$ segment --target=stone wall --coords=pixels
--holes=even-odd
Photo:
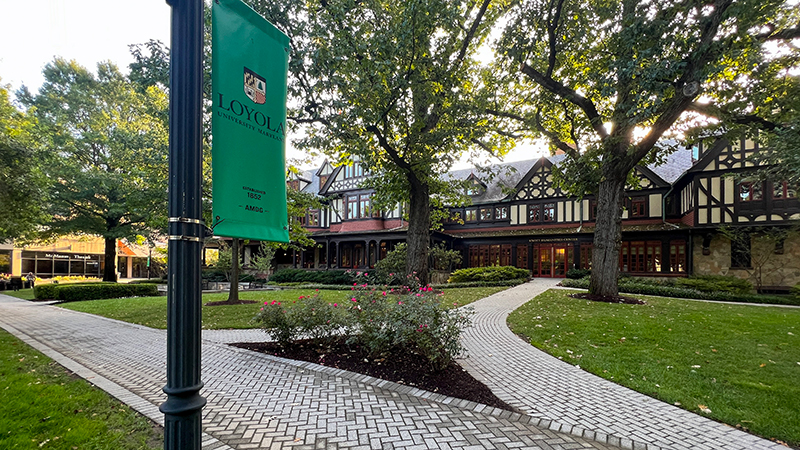
[[[729,239],[721,234],[715,234],[711,240],[709,247],[710,254],[703,255],[703,236],[697,236],[693,237],[693,271],[695,275],[728,275],[746,279],[756,286],[758,277],[760,272],[763,287],[777,286],[790,287],[800,283],[800,234],[792,232],[784,243],[783,254],[775,254],[775,241],[758,234],[751,235],[751,269],[731,268],[731,244]]]

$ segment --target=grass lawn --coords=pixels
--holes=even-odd
[[[642,296],[636,296],[646,301],[646,305],[612,304],[569,298],[570,291],[550,290],[528,302],[509,316],[508,323],[514,332],[527,338],[534,346],[592,373],[653,397],[764,437],[777,439],[795,446],[800,445],[800,309],[791,308],[736,305]]]
[[[34,300],[34,289],[22,289],[18,291],[8,290],[0,291],[0,294],[4,294],[10,296],[26,300]]]
[[[58,306],[155,328],[165,329],[167,324],[166,317],[167,301],[165,296],[136,298],[99,300],[65,303]],[[257,326],[252,320],[264,302],[276,300],[285,303],[296,301],[298,297],[312,295],[315,290],[299,288],[274,291],[250,291],[240,292],[240,299],[259,301],[255,304],[230,305],[203,307],[203,329],[234,329],[253,328]],[[444,305],[462,306],[508,288],[509,287],[481,287],[477,288],[457,288],[444,291]],[[319,290],[320,296],[333,302],[339,301],[351,291]],[[203,303],[227,300],[228,293],[203,294]]]
[[[17,449],[158,449],[163,448],[163,431],[147,419],[84,380],[67,372],[64,368],[0,328],[0,431],[0,449]]]

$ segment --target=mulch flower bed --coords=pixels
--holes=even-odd
[[[345,336],[328,343],[306,340],[296,341],[285,348],[274,342],[230,344],[237,347],[290,359],[305,361],[359,373],[441,394],[512,411],[516,410],[498,398],[483,384],[471,376],[465,369],[453,362],[443,370],[435,372],[431,370],[428,362],[421,356],[408,352],[399,351],[377,358],[369,358],[364,349],[355,345],[347,346]]]
[[[647,304],[643,301],[635,298],[622,296],[607,296],[597,295],[586,293],[578,293],[569,295],[570,297],[580,299],[584,299],[592,301],[611,303],[632,304],[642,305]]]

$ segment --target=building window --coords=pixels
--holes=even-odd
[[[528,223],[533,223],[540,222],[540,216],[541,218],[540,211],[540,205],[529,205],[528,208]]]
[[[517,247],[517,256],[516,267],[523,269],[528,269],[528,245],[524,244],[518,244]]]
[[[480,220],[483,221],[488,221],[492,220],[492,208],[481,208],[480,211]]]
[[[796,186],[785,181],[773,183],[773,199],[779,200],[792,198],[796,198],[797,191]]]
[[[673,273],[686,273],[686,241],[671,241],[669,244],[669,271]]]
[[[745,202],[754,201],[758,201],[763,199],[763,194],[762,183],[758,182],[742,182],[739,186],[739,197],[740,201]]]
[[[731,268],[751,268],[751,243],[749,235],[741,235],[736,238],[731,240]]]
[[[631,200],[631,204],[630,217],[644,217],[645,215],[646,202],[645,197],[633,197]]]
[[[555,214],[555,203],[548,203],[543,205],[542,211],[542,215],[543,221],[556,221]]]
[[[353,195],[345,197],[345,206],[347,219],[351,219],[368,218],[372,216],[371,198],[370,194],[364,194],[360,195]]]
[[[661,241],[634,241],[632,242],[623,242],[620,251],[620,270],[624,272],[643,273],[654,273],[661,272],[662,268]]]
[[[587,243],[582,243],[580,246],[580,269],[591,269],[592,265],[593,251],[593,244]]]
[[[590,200],[589,203],[589,219],[591,220],[595,220],[597,216],[597,200]]]
[[[319,226],[320,224],[320,211],[315,209],[311,209],[313,210],[309,210],[308,214],[307,225],[310,226]]]
[[[465,213],[465,221],[468,222],[473,222],[477,221],[477,210],[475,209],[467,209]]]
[[[499,207],[495,208],[495,219],[498,220],[504,220],[508,218],[508,207],[504,206],[503,207]]]

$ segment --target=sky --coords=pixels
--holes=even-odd
[[[111,0],[0,0],[0,10],[3,14],[0,20],[0,83],[11,86],[10,93],[14,92],[24,84],[34,93],[43,84],[42,69],[57,56],[76,61],[94,72],[99,61],[111,61],[127,74],[127,66],[132,61],[128,45],[144,43],[152,39],[160,40],[169,46],[170,34],[170,8],[165,0],[141,0],[133,1]],[[505,158],[506,162],[540,157],[542,153],[542,146],[523,145]],[[289,144],[287,148],[287,158],[302,158]],[[463,159],[454,168],[470,168],[470,163]]]

